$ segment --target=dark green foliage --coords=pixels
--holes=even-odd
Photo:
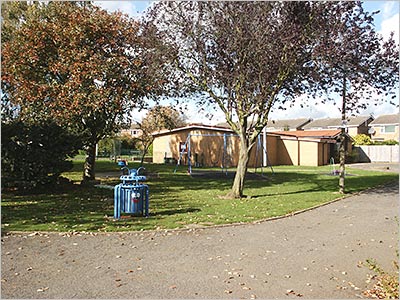
[[[65,129],[52,122],[45,122],[37,124],[29,124],[17,120],[7,123],[3,123],[1,128],[2,140],[1,150],[2,152],[1,161],[2,165],[1,170],[1,174],[3,187],[15,187],[21,189],[31,189],[50,184],[56,183],[61,173],[70,170],[73,164],[65,159],[76,154],[80,144],[79,138]]]
[[[375,141],[374,140],[373,145],[398,145],[399,143],[398,141],[392,139],[392,140],[379,141]]]

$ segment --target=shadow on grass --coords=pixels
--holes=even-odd
[[[58,231],[81,230],[91,231],[104,230],[118,230],[123,226],[133,229],[151,229],[163,224],[164,220],[168,219],[169,224],[182,221],[187,215],[214,214],[215,206],[221,203],[230,209],[234,201],[216,200],[218,196],[228,192],[231,187],[234,172],[228,179],[221,171],[214,176],[189,176],[183,173],[174,174],[170,172],[159,172],[159,177],[147,181],[150,187],[150,218],[134,218],[118,222],[110,221],[108,216],[113,216],[113,191],[76,185],[71,189],[37,195],[18,195],[14,193],[7,193],[2,196],[2,224],[9,224],[9,227],[3,227],[3,231],[12,230],[41,230]],[[251,190],[251,199],[258,200],[264,198],[269,202],[278,196],[282,196],[299,194],[308,199],[307,193],[322,192],[332,193],[338,191],[338,178],[321,174],[317,172],[276,171],[275,175],[269,174],[267,179],[255,174],[247,179],[245,185],[245,190]],[[376,176],[365,176],[360,174],[346,178],[346,184],[348,192],[356,192],[399,178],[392,174],[380,174]],[[398,185],[386,186],[374,192],[378,193],[398,193]],[[203,209],[209,202],[212,208]]]
[[[201,211],[201,209],[195,208],[188,208],[184,209],[178,209],[164,210],[158,211],[155,213],[150,212],[149,215],[150,217],[155,216],[160,216],[171,215],[187,213],[193,213]]]

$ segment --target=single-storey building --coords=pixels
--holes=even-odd
[[[176,162],[180,160],[182,164],[188,164],[190,155],[191,166],[232,167],[237,166],[239,153],[239,137],[230,129],[222,127],[212,126],[201,124],[189,124],[191,125],[170,130],[164,130],[153,133],[154,138],[153,147],[153,163],[163,163],[168,161],[172,161]],[[250,155],[249,163],[249,167],[272,165],[293,165],[316,166],[328,164],[336,149],[340,130],[325,130],[323,131],[290,131],[270,132],[260,135],[260,139],[254,147]],[[263,142],[263,137],[266,137],[266,143]]]
[[[276,147],[276,151],[270,153],[277,155],[274,157],[269,155],[270,160],[275,162],[276,165],[288,165],[311,166],[320,166],[329,164],[331,159],[338,150],[338,141],[341,131],[339,130],[317,130],[313,131],[289,131],[273,132],[268,135],[277,136]],[[351,139],[347,134],[346,150],[351,151],[352,144]]]
[[[393,114],[389,115],[383,115],[379,116],[373,121],[369,124],[370,128],[369,132],[373,141],[377,141],[394,140],[399,141],[399,114]]]

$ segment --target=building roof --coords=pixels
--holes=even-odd
[[[277,129],[282,129],[286,128],[291,129],[299,129],[313,120],[309,118],[298,118],[300,119],[296,119],[276,120],[268,120],[267,127],[271,127]]]
[[[166,129],[152,133],[153,137],[164,135],[176,133],[181,131],[190,130],[197,130],[195,129],[214,131],[218,132],[222,132],[231,134],[235,132],[234,131],[230,129],[224,127],[218,126],[214,126],[202,124],[192,123],[194,124],[189,124],[183,127],[176,128],[171,130]]]
[[[389,115],[384,115],[378,116],[375,120],[370,123],[371,126],[378,125],[398,125],[399,123],[399,114],[393,114]]]
[[[340,118],[326,118],[324,119],[317,119],[312,121],[304,126],[304,130],[310,130],[318,128],[326,129],[331,128],[339,128],[342,124],[342,119]],[[347,126],[352,127],[356,127],[361,125],[366,122],[373,120],[373,116],[358,116],[354,117],[350,117],[346,119],[349,121],[347,122]]]
[[[301,131],[284,131],[274,132],[272,133],[278,135],[283,136],[287,136],[299,138],[315,138],[322,139],[329,138],[327,139],[335,138],[339,136],[341,132],[341,130],[315,130],[305,131],[299,130]]]

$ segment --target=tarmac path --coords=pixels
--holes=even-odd
[[[398,183],[392,183],[291,217],[254,224],[175,231],[157,231],[129,233],[89,234],[29,233],[2,235],[2,298],[61,298],[65,299],[78,298],[190,298],[248,299],[273,298],[325,298],[348,299],[363,298],[362,291],[371,286],[368,282],[368,274],[374,274],[362,263],[369,258],[375,258],[382,268],[390,271],[398,244]]]

